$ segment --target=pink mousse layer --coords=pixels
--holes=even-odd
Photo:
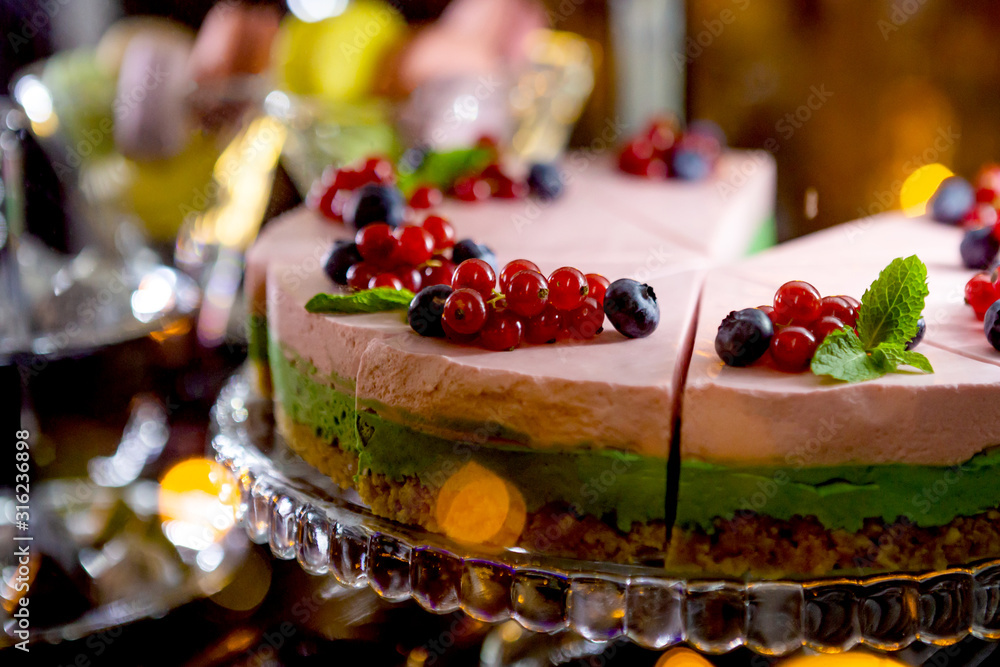
[[[701,315],[684,393],[681,420],[683,457],[728,463],[783,463],[803,465],[897,462],[936,465],[957,464],[1000,441],[1000,357],[985,341],[981,325],[961,299],[964,283],[975,273],[962,268],[957,255],[962,232],[924,220],[889,214],[858,223],[849,223],[796,240],[708,276],[701,303]],[[917,253],[928,266],[930,291],[924,313],[929,327],[919,350],[933,363],[935,374],[897,373],[864,383],[839,383],[807,373],[787,374],[764,366],[727,368],[714,352],[714,340],[720,320],[730,311],[770,303],[777,288],[788,280],[801,279],[812,283],[824,294],[848,294],[858,297],[894,257]]]

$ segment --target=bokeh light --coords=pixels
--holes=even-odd
[[[912,217],[925,215],[927,204],[943,181],[954,174],[948,167],[938,163],[933,163],[918,168],[905,179],[900,192],[900,203],[905,215]]]
[[[207,459],[197,458],[178,462],[161,478],[158,505],[159,513],[164,523],[164,532],[168,539],[177,546],[199,551],[210,548],[234,526],[234,505],[238,498],[232,476],[222,465]]]
[[[656,662],[655,667],[712,667],[711,663],[706,659],[697,653],[689,649],[683,648],[675,648],[664,653]]]
[[[777,667],[907,667],[904,663],[891,658],[861,651],[854,651],[841,654],[829,655],[798,656],[779,663]]]
[[[447,480],[438,493],[435,508],[435,517],[442,531],[452,539],[465,543],[507,546],[515,543],[523,530],[526,519],[526,507],[522,496],[516,488],[498,475],[475,462],[468,462]]]

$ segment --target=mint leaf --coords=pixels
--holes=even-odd
[[[816,351],[811,363],[811,371],[817,375],[824,375],[848,382],[856,382],[874,379],[881,376],[887,372],[868,353],[864,348],[861,341],[852,328],[846,328],[830,333]]]
[[[484,169],[493,159],[493,153],[491,149],[474,147],[443,152],[428,152],[421,164],[414,172],[398,174],[398,186],[407,197],[420,185],[433,185],[443,190],[449,189],[458,178]]]
[[[388,287],[378,287],[366,290],[343,295],[334,295],[323,293],[316,294],[305,305],[307,312],[316,313],[350,314],[382,312],[407,309],[415,295],[407,289],[398,290]]]
[[[871,351],[883,343],[893,343],[904,346],[917,332],[917,322],[923,310],[924,300],[928,294],[926,266],[917,256],[894,259],[879,275],[862,297],[857,324],[858,335],[865,350]]]
[[[906,350],[905,346],[893,343],[882,343],[873,350],[871,355],[876,364],[887,369],[886,373],[895,370],[901,365],[910,366],[926,373],[933,373],[933,369],[928,359],[922,354]]]

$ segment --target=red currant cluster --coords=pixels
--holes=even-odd
[[[382,184],[387,185],[395,183],[395,174],[392,162],[382,157],[370,157],[358,168],[328,168],[313,185],[306,198],[306,205],[332,220],[343,221],[344,208],[352,192],[356,189],[368,184]]]
[[[546,278],[532,261],[520,259],[507,263],[498,277],[488,263],[479,259],[468,259],[457,266],[452,277],[451,286],[453,290],[445,301],[441,321],[446,337],[456,342],[474,344],[489,350],[507,350],[516,348],[523,343],[538,344],[570,339],[589,340],[601,332],[604,322],[604,297],[610,282],[598,274],[584,274],[575,268],[565,267],[557,269]]]
[[[856,327],[860,302],[852,297],[843,295],[822,297],[814,285],[801,281],[791,281],[781,286],[776,292],[772,306],[758,306],[770,318],[774,328],[768,351],[772,364],[780,370],[788,372],[800,372],[807,369],[817,348],[829,334],[847,326]]]
[[[456,266],[445,253],[455,245],[455,232],[451,224],[443,217],[429,214],[419,225],[404,225],[394,229],[385,223],[369,224],[358,231],[354,239],[360,260],[350,265],[346,270],[347,286],[355,290],[362,290],[377,287],[404,288],[415,293],[426,286],[450,283]]]
[[[528,196],[530,189],[526,181],[516,179],[506,173],[498,162],[493,162],[477,173],[469,174],[461,177],[456,180],[452,187],[451,193],[456,199],[467,202],[479,202],[490,198],[513,199],[521,199]]]
[[[712,171],[723,149],[724,141],[716,125],[705,123],[693,123],[687,132],[682,132],[675,119],[670,117],[659,117],[653,119],[642,132],[630,139],[619,154],[619,168],[626,173],[653,179],[677,178],[687,180],[696,180],[707,177]]]
[[[1000,299],[1000,269],[996,269],[991,274],[979,273],[969,280],[965,287],[965,300],[973,309],[977,318],[982,322],[990,307]]]

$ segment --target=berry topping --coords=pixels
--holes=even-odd
[[[972,229],[966,232],[961,242],[960,249],[962,259],[966,268],[983,270],[989,268],[1000,250],[1000,241],[994,236],[992,227],[984,227],[976,229]]]
[[[478,344],[485,349],[495,351],[512,350],[521,344],[523,333],[523,326],[521,320],[511,310],[499,310],[491,308],[486,323],[479,332]]]
[[[355,236],[355,242],[361,256],[365,261],[380,265],[387,265],[396,254],[400,244],[391,227],[384,223],[374,223],[359,229]]]
[[[366,184],[354,191],[348,199],[344,207],[343,214],[344,221],[349,225],[359,229],[371,224],[381,222],[385,223],[392,227],[397,227],[403,223],[406,211],[406,202],[401,192],[395,186],[380,184]]]
[[[487,316],[487,311],[484,299],[478,292],[468,288],[458,288],[453,291],[446,300],[442,317],[442,321],[448,328],[461,335],[475,334],[484,326]]]
[[[495,185],[491,188],[491,192],[494,197],[505,199],[524,199],[529,193],[529,185],[524,182],[515,180],[507,176],[501,176],[495,180]]]
[[[578,340],[588,340],[593,338],[603,330],[605,314],[603,309],[593,297],[587,297],[576,309],[563,313],[562,326],[568,333],[570,338]]]
[[[457,180],[453,187],[453,191],[456,198],[462,201],[471,202],[476,202],[488,199],[492,193],[492,189],[490,183],[486,180],[476,177],[464,177]]]
[[[435,239],[429,231],[421,227],[407,225],[397,230],[398,244],[395,259],[400,262],[412,266],[420,265],[430,259],[435,247]]]
[[[976,195],[972,187],[964,178],[953,176],[943,180],[930,202],[929,208],[932,219],[951,224],[958,224],[973,207],[976,201]]]
[[[586,275],[588,291],[588,296],[592,297],[603,307],[605,296],[607,289],[610,284],[610,280],[599,274],[591,273]]]
[[[492,267],[497,267],[497,262],[494,252],[487,246],[483,244],[478,244],[471,240],[466,240],[458,241],[454,246],[452,256],[452,261],[457,265],[469,259],[481,259],[486,262]]]
[[[773,306],[769,305],[762,305],[757,307],[757,309],[765,313],[771,321],[773,326],[777,326],[775,319],[774,310]]]
[[[384,157],[375,156],[367,159],[361,171],[363,174],[380,183],[392,183],[394,179],[393,163]]]
[[[660,319],[659,309],[653,289],[649,286],[630,279],[620,279],[611,283],[607,290],[603,309],[614,328],[624,335],[631,338],[640,338],[650,335],[656,328]]]
[[[493,269],[488,263],[481,259],[469,259],[464,261],[456,267],[452,280],[452,287],[456,289],[467,288],[477,292],[485,299],[491,298],[496,284],[496,277]]]
[[[773,325],[766,312],[755,308],[748,308],[738,311],[734,311],[724,318],[719,327],[715,342],[715,350],[726,365],[737,367],[749,366],[761,358],[769,348],[774,331]]]
[[[1000,298],[1000,290],[993,283],[989,275],[981,272],[969,280],[965,287],[964,294],[966,303],[970,305],[978,318],[982,319],[993,302]]]
[[[498,281],[500,292],[507,293],[510,280],[513,276],[522,271],[532,271],[540,273],[540,270],[535,263],[524,259],[517,259],[506,264],[498,276]]]
[[[563,189],[563,180],[558,168],[555,164],[541,163],[536,163],[531,165],[528,177],[528,183],[531,193],[543,200],[552,200],[561,196]]]
[[[646,133],[646,137],[653,147],[654,151],[661,153],[665,153],[673,147],[678,134],[678,128],[674,118],[667,116],[656,117],[651,120]]]
[[[362,260],[357,244],[353,241],[345,240],[338,240],[324,262],[324,272],[333,282],[339,285],[348,285],[347,273],[351,266]]]
[[[407,314],[408,323],[413,330],[421,336],[436,337],[443,337],[445,333],[442,324],[442,317],[447,299],[453,291],[449,285],[439,284],[425,288],[418,292],[410,304]]]
[[[422,272],[417,268],[405,267],[397,267],[392,273],[398,278],[401,283],[403,288],[415,293],[419,291],[423,285],[423,277]],[[428,282],[428,285],[437,284],[439,283]]]
[[[415,189],[410,197],[409,204],[412,209],[429,209],[440,205],[443,201],[443,193],[436,187],[428,185],[424,185]]]
[[[555,270],[548,276],[549,300],[557,310],[570,311],[579,307],[587,296],[589,291],[587,278],[583,273],[573,267],[563,267]]]
[[[368,286],[368,289],[380,287],[385,287],[395,289],[402,289],[403,287],[402,281],[395,275],[391,273],[381,273],[370,279]]]
[[[431,215],[425,218],[421,226],[430,233],[434,240],[434,249],[439,252],[455,246],[455,231],[452,225],[443,217],[436,215]]]
[[[910,351],[917,347],[923,339],[926,333],[927,327],[926,321],[924,317],[920,317],[917,323],[917,330],[913,337],[909,340],[905,346],[906,351]]]
[[[830,333],[842,329],[847,325],[844,321],[837,317],[830,315],[822,317],[810,324],[809,328],[818,342],[822,342]]]
[[[527,269],[519,272],[510,278],[504,291],[508,308],[518,315],[530,318],[540,314],[546,307],[549,300],[550,289],[546,279],[538,271]]]
[[[548,304],[541,313],[524,321],[524,338],[528,343],[537,344],[552,343],[556,341],[560,331],[564,314]]]
[[[654,154],[654,149],[652,144],[646,139],[637,139],[626,144],[619,156],[619,168],[624,172],[635,175],[645,176],[649,163],[652,159]]]
[[[1000,299],[991,305],[985,314],[984,323],[984,329],[988,342],[998,351],[1000,351]]]
[[[799,326],[789,326],[779,330],[772,338],[769,350],[775,366],[780,370],[787,372],[801,372],[808,367],[818,345],[816,337],[806,328]]]
[[[452,281],[455,268],[455,264],[451,261],[443,258],[439,258],[425,265],[421,270],[423,285],[432,285],[441,284],[450,285]]]
[[[361,261],[351,266],[346,273],[347,284],[351,289],[358,290],[364,290],[369,288],[370,281],[377,275],[378,271],[374,265],[364,261]]]
[[[791,281],[781,286],[776,292],[773,305],[775,320],[781,324],[787,324],[806,325],[816,320],[820,315],[820,295],[817,289],[810,284],[802,281]]]
[[[820,304],[820,318],[827,317],[833,317],[838,319],[844,324],[853,327],[856,325],[857,317],[857,308],[848,301],[848,297],[840,296],[826,296],[821,299]]]

